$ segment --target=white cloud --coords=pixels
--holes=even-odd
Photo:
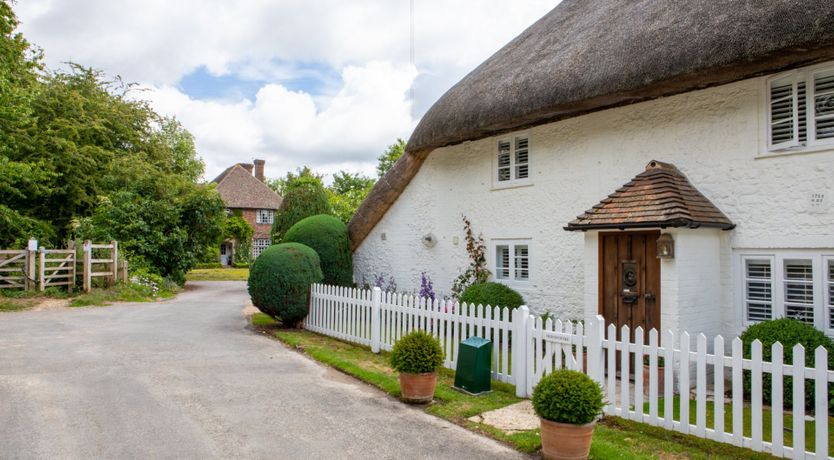
[[[234,103],[193,99],[172,86],[157,87],[141,93],[142,97],[148,98],[159,112],[174,114],[194,134],[198,148],[207,163],[207,179],[230,164],[259,157],[267,160],[268,175],[276,177],[305,163],[329,174],[343,168],[373,175],[376,156],[397,137],[405,137],[413,128],[414,121],[410,115],[411,105],[406,94],[417,72],[410,66],[396,66],[382,62],[371,62],[364,66],[348,66],[342,71],[343,86],[323,107],[318,107],[309,93],[291,91],[278,84],[267,84],[259,90],[254,100],[244,100]]]
[[[552,0],[507,1],[503,0],[415,0],[416,60],[418,75],[409,66],[409,0],[365,0],[361,2],[289,0],[25,0],[14,5],[27,39],[43,47],[50,67],[71,60],[158,90],[150,96],[159,112],[177,116],[195,136],[209,176],[231,163],[262,154],[272,160],[273,176],[306,163],[328,171],[338,164],[359,165],[367,171],[381,151],[398,136],[406,138],[426,109],[451,85],[558,3]],[[214,75],[266,82],[252,101],[242,96],[221,101],[197,100],[175,90],[182,78],[203,67]],[[309,77],[321,81],[313,93],[289,91],[289,80]],[[406,100],[408,86],[413,85],[415,101]]]

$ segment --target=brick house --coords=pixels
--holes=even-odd
[[[240,163],[230,166],[213,180],[230,214],[238,214],[250,224],[254,230],[251,248],[253,258],[258,256],[264,249],[271,245],[271,239],[270,234],[275,212],[280,206],[283,198],[266,185],[264,173],[265,160],[255,159],[254,164]],[[232,265],[234,261],[234,255],[237,245],[235,241],[227,240],[222,243],[220,249],[220,264],[225,265]]]

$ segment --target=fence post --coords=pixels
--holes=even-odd
[[[372,293],[371,325],[371,349],[373,353],[380,353],[381,320],[381,289],[378,287],[374,287]]]
[[[39,266],[39,270],[38,281],[39,279],[38,288],[39,291],[45,291],[45,285],[45,260],[46,256],[44,247],[40,247],[38,250]]]
[[[523,305],[512,311],[512,329],[513,335],[511,352],[512,356],[512,372],[516,389],[516,395],[519,397],[527,397],[527,357],[529,345],[529,340],[527,336],[527,321],[529,321],[529,308],[525,305]]]
[[[587,330],[588,347],[587,358],[587,375],[602,386],[604,382],[604,366],[603,349],[602,344],[604,337],[604,327],[605,323],[604,318],[600,315],[596,315],[591,321]]]
[[[36,252],[38,248],[38,241],[31,237],[28,241],[27,251],[25,263],[25,290],[36,290]]]
[[[89,240],[85,240],[83,247],[83,291],[87,293],[91,292],[91,258],[92,248],[91,249],[92,242]]]
[[[118,242],[114,239],[111,243],[112,277],[111,285],[115,285],[118,280]]]
[[[72,293],[73,291],[76,280],[77,260],[77,253],[75,250],[75,240],[70,240],[68,244],[68,249],[72,250],[72,258],[70,274],[70,281],[67,287],[68,289],[68,293]]]

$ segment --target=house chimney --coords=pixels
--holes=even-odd
[[[252,174],[254,165],[249,163],[240,163],[240,165],[244,168],[251,174]]]
[[[254,159],[255,175],[256,178],[263,182],[265,181],[264,169],[265,165],[265,160],[259,159]]]

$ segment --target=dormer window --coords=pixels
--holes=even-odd
[[[272,224],[274,220],[274,211],[265,209],[258,209],[256,213],[256,223],[261,224]]]
[[[779,75],[767,80],[767,144],[769,152],[782,152],[799,151],[817,147],[834,146],[834,66],[830,65],[802,69]]]
[[[500,139],[497,144],[495,175],[495,185],[501,187],[515,185],[522,185],[530,182],[530,163],[529,140],[527,136],[517,136],[512,138]]]

